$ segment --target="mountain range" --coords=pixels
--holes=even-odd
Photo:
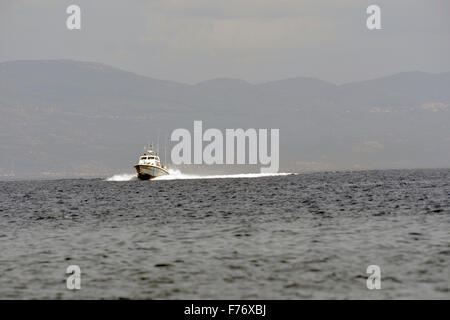
[[[280,128],[280,171],[289,172],[366,169],[450,167],[450,73],[404,72],[381,78],[338,85],[317,79],[302,77],[253,84],[240,79],[218,78],[194,84],[188,84],[150,78],[98,63],[64,60],[0,62],[0,178],[91,177],[130,172],[144,146],[152,140],[158,144],[161,156],[170,151],[170,133],[177,128],[186,128],[192,132],[193,120],[203,120],[204,128]],[[186,167],[182,171],[202,170],[208,172],[255,171],[256,167],[238,166]]]

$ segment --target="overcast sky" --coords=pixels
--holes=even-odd
[[[219,77],[240,78],[254,83],[300,76],[308,76],[339,83],[372,78],[403,71],[418,70],[432,72],[450,72],[450,0],[210,0],[153,0],[149,1],[131,0],[0,0],[0,61],[28,59],[70,59],[100,62],[155,78],[191,83]],[[82,30],[69,31],[66,27],[66,7],[71,4],[80,5],[82,13]],[[374,3],[381,7],[382,30],[369,31],[366,27],[366,7]]]

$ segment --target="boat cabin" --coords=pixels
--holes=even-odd
[[[139,162],[140,165],[155,165],[160,166],[160,159],[158,156],[152,155],[145,155],[140,157]]]

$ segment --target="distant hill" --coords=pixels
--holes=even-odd
[[[297,78],[254,84],[238,79],[214,79],[191,85],[145,77],[97,63],[62,60],[44,61],[16,61],[0,63],[0,179],[13,174],[17,177],[103,176],[115,173],[132,172],[132,165],[144,145],[159,138],[161,148],[173,129],[181,127],[192,129],[193,120],[204,120],[204,128],[280,128],[281,142],[281,171],[293,171],[387,168],[450,167],[450,72],[435,74],[413,71],[371,80],[338,85],[311,78]],[[204,170],[228,171],[235,168],[213,167]]]

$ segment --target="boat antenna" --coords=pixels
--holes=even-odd
[[[166,154],[167,156],[166,149],[167,135],[165,133],[164,138],[164,162],[167,166],[167,161]]]
[[[158,155],[159,153],[159,140],[160,134],[160,130],[158,127],[157,140],[157,148],[156,151]]]

